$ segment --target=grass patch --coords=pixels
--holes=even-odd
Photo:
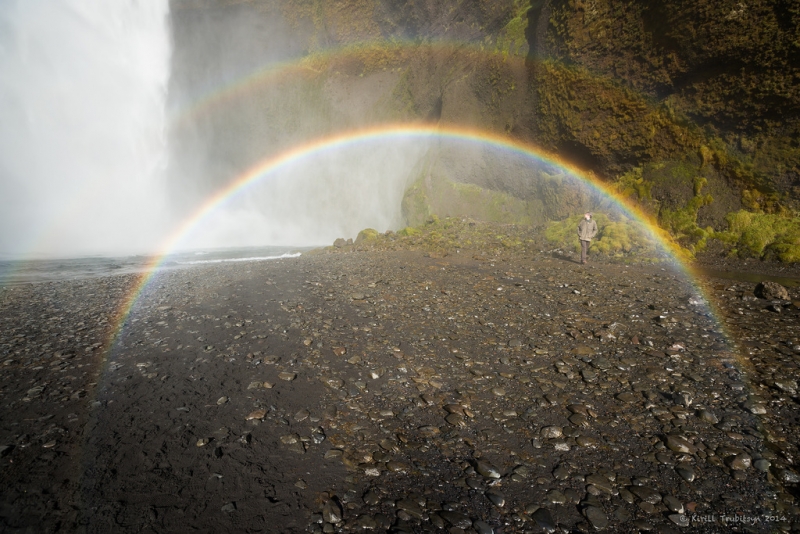
[[[703,229],[697,223],[697,216],[699,209],[711,203],[713,199],[710,194],[703,194],[702,189],[707,183],[706,178],[699,177],[694,179],[694,195],[685,206],[674,210],[662,208],[659,214],[659,225],[665,229],[684,247],[693,253],[703,250],[706,246],[708,238],[714,235],[714,230],[710,227]]]
[[[594,213],[594,218],[598,226],[598,236],[591,242],[590,251],[608,256],[619,257],[631,255],[640,255],[644,257],[650,257],[658,255],[658,245],[641,224],[621,216],[611,217],[605,213]],[[575,252],[580,252],[580,242],[577,235],[577,227],[583,215],[575,215],[564,220],[550,223],[545,230],[545,237],[550,243]]]
[[[725,218],[729,229],[724,232],[716,232],[713,237],[732,246],[736,254],[743,257],[752,257],[768,260],[776,260],[792,263],[800,261],[800,218],[796,214],[789,216],[781,214],[759,213],[741,210],[730,214]]]

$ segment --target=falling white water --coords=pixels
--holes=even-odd
[[[168,20],[168,0],[1,0],[0,5],[0,257],[61,256],[152,251],[162,240],[168,223],[161,177],[166,166],[165,131],[165,107],[171,48]]]

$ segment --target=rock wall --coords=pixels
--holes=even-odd
[[[800,50],[796,45],[800,29],[800,6],[783,0],[647,2],[643,0],[345,0],[333,3],[316,0],[172,0],[175,47],[174,102],[194,98],[195,88],[230,83],[263,65],[284,61],[287,67],[246,86],[211,109],[186,119],[174,137],[176,175],[196,172],[198,195],[259,159],[306,139],[349,128],[392,121],[423,121],[480,128],[534,143],[624,188],[632,172],[646,185],[647,196],[632,194],[662,219],[682,208],[697,229],[725,230],[725,215],[743,209],[779,214],[794,211],[800,196],[800,83]],[[528,201],[518,186],[521,176],[487,165],[480,173],[452,172],[464,162],[444,151],[433,154],[439,165],[427,167],[427,182],[462,183]],[[710,201],[691,204],[700,178]],[[198,164],[198,151],[207,157]]]

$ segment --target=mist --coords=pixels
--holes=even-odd
[[[172,14],[172,29],[176,44],[169,95],[169,197],[172,208],[187,220],[212,196],[263,163],[287,151],[331,135],[386,121],[379,113],[370,113],[369,104],[381,92],[358,84],[359,78],[344,76],[328,82],[305,78],[290,67],[284,75],[280,70],[310,53],[302,28],[293,27],[278,7],[254,7],[246,4],[213,10],[185,8]],[[361,229],[395,230],[404,225],[400,208],[405,190],[419,175],[419,161],[428,153],[429,143],[423,139],[359,143],[309,154],[289,166],[261,177],[200,220],[176,246],[182,249],[273,245],[284,246],[328,246],[336,237],[354,238]],[[279,73],[262,83],[252,83],[259,73],[276,69]]]
[[[400,208],[404,193],[412,178],[420,173],[419,162],[431,149],[431,143],[424,139],[397,139],[390,143],[365,140],[333,150],[311,152],[292,164],[262,175],[241,191],[227,199],[189,232],[178,246],[188,249],[213,247],[223,243],[227,246],[256,246],[264,244],[287,246],[308,246],[329,245],[338,237],[355,237],[361,229],[370,227],[382,232],[403,226]]]
[[[329,102],[288,81],[239,95],[211,114],[191,115],[190,111],[203,99],[269,67],[303,57],[303,38],[276,12],[258,11],[246,6],[215,11],[186,9],[177,17],[170,17],[168,0],[148,2],[122,1],[111,2],[20,0],[2,3],[0,11],[0,161],[0,256],[7,259],[156,253],[201,206],[259,162],[311,140],[360,125],[329,113]],[[180,246],[196,248],[277,245],[309,246],[329,243],[337,237],[354,237],[362,228],[395,229],[402,225],[400,210],[402,197],[426,148],[419,141],[364,148],[349,147],[339,152],[313,155],[246,188],[193,227]],[[172,49],[176,34],[182,46]]]
[[[403,114],[401,69],[386,69],[364,75],[343,62],[324,71],[284,68],[311,54],[309,27],[292,25],[277,6],[241,4],[205,10],[190,3],[170,3],[166,0],[140,2],[125,0],[97,4],[84,0],[16,0],[0,4],[0,199],[0,258],[25,258],[158,253],[167,242],[181,249],[257,246],[315,246],[329,244],[338,237],[354,238],[361,229],[396,230],[406,224],[401,209],[404,192],[412,183],[433,173],[447,180],[487,187],[525,199],[541,194],[529,160],[512,163],[508,157],[466,147],[445,147],[438,141],[417,139],[363,140],[331,150],[313,152],[243,188],[191,227],[177,244],[171,239],[214,197],[269,159],[308,143],[351,130],[402,120],[436,119],[442,112],[441,93],[431,90],[416,98],[413,111]],[[439,83],[439,58],[431,56],[430,80],[417,82],[421,86]],[[255,84],[257,74],[271,69],[277,74]],[[316,42],[316,50],[326,50],[325,42]]]
[[[118,254],[151,251],[161,240],[165,229],[171,222],[165,204],[163,173],[166,166],[165,107],[171,49],[167,0],[96,2],[84,0],[8,0],[0,3],[0,224],[0,254],[7,258]]]

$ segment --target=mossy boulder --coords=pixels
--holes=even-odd
[[[354,243],[357,245],[362,243],[366,241],[371,241],[376,239],[380,236],[379,232],[371,228],[366,228],[368,229],[361,230],[358,234],[356,238]]]
[[[401,237],[408,237],[417,235],[421,232],[417,228],[409,226],[397,231],[397,235]]]

